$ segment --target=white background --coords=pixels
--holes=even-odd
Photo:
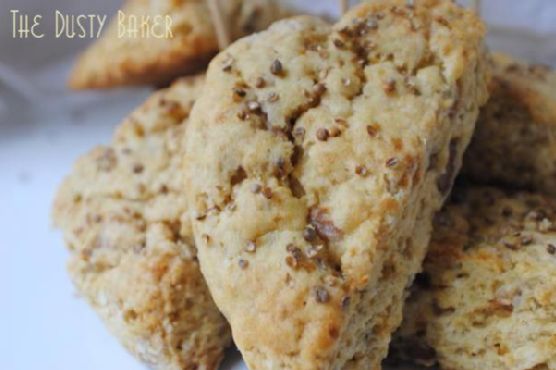
[[[68,92],[63,85],[74,55],[84,44],[85,40],[58,40],[51,38],[39,40],[11,40],[10,9],[49,15],[56,9],[67,12],[110,13],[119,5],[114,1],[36,0],[0,0],[0,369],[5,370],[129,370],[142,368],[106,331],[92,310],[82,300],[77,299],[65,271],[66,254],[59,234],[50,228],[49,214],[52,197],[63,176],[68,173],[75,158],[95,145],[109,142],[114,126],[148,95],[147,89],[105,92],[101,94]],[[556,0],[483,0],[483,13],[496,34],[491,39],[491,46],[540,62],[556,64]],[[297,2],[312,12],[336,11],[335,0],[310,0]]]

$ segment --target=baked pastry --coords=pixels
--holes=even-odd
[[[473,370],[478,369],[546,370],[556,369],[556,201],[548,197],[530,193],[514,193],[493,188],[478,187],[458,191],[455,199],[436,219],[432,242],[424,267],[424,274],[418,279],[404,310],[404,322],[396,340],[392,356],[409,358],[430,365],[438,360],[443,369]]]
[[[58,191],[53,209],[53,217],[56,225],[63,230],[70,252],[69,271],[75,286],[129,351],[155,369],[217,369],[225,348],[230,342],[229,328],[213,302],[200,272],[189,221],[183,216],[188,207],[182,195],[182,175],[180,169],[183,130],[190,110],[203,82],[203,77],[177,81],[171,88],[156,93],[118,128],[111,146],[96,148],[77,162],[73,171]]]
[[[487,63],[482,45],[484,26],[473,14],[445,0],[422,0],[409,7],[404,0],[370,1],[354,8],[334,26],[311,16],[300,17],[275,23],[268,30],[236,42],[211,62],[204,91],[194,107],[186,141],[186,187],[202,271],[217,304],[231,324],[234,339],[250,369],[377,369],[386,353],[391,333],[400,323],[404,289],[419,269],[428,244],[433,214],[440,208],[450,189],[473,131],[479,108],[487,99]]]
[[[474,138],[466,156],[462,172],[475,182],[530,189],[556,196],[556,73],[544,66],[530,65],[515,61],[505,55],[493,55],[494,75],[490,100],[481,113]]]
[[[203,68],[218,50],[218,41],[206,0],[128,0],[118,15],[114,16],[105,34],[80,57],[70,76],[69,84],[73,89],[107,88],[134,85],[154,85],[161,86],[167,84],[177,77],[198,71]],[[230,22],[228,26],[232,39],[266,28],[274,21],[289,14],[274,0],[227,0],[220,1],[224,19]],[[138,20],[136,24],[132,23],[132,17]],[[141,26],[144,19],[146,26]]]

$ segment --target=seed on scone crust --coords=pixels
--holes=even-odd
[[[273,61],[270,68],[271,73],[275,75],[281,75],[283,72],[283,66],[279,59],[277,59]]]

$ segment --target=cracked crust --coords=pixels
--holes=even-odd
[[[414,286],[412,294],[404,309],[404,322],[394,342],[392,356],[411,359],[429,365],[439,361],[442,368],[467,370],[484,369],[549,370],[556,368],[556,204],[552,198],[530,193],[514,193],[493,188],[478,188],[460,190],[455,199],[436,220],[432,243],[424,267],[424,273]]]
[[[109,328],[132,353],[155,369],[174,370],[216,369],[230,340],[229,328],[213,302],[198,266],[190,222],[184,215],[188,208],[183,196],[181,170],[182,136],[189,113],[204,81],[203,76],[178,81],[171,88],[158,92],[119,126],[110,146],[96,148],[78,160],[71,175],[64,181],[56,197],[53,209],[54,223],[62,230],[70,252],[69,271],[77,289],[104,320]]]
[[[210,65],[205,88],[194,109],[187,137],[186,180],[201,268],[217,304],[231,323],[234,339],[250,369],[377,369],[386,353],[390,334],[400,323],[403,291],[420,267],[429,238],[432,216],[441,206],[460,167],[462,154],[470,139],[479,108],[487,99],[486,59],[482,45],[484,27],[475,16],[449,1],[431,0],[417,1],[415,7],[408,7],[404,0],[376,1],[356,7],[333,26],[313,17],[300,17],[276,23],[267,31],[241,40],[219,55]]]
[[[467,153],[462,172],[477,183],[488,184],[497,184],[502,186],[540,191],[552,195],[556,195],[556,74],[548,67],[521,63],[499,54],[493,56],[494,66],[494,77],[491,89],[491,98],[481,113],[474,138]]]
[[[87,50],[83,54],[77,62],[70,76],[69,87],[76,89],[105,88],[134,85],[153,85],[162,86],[167,84],[177,77],[196,72],[203,68],[218,51],[218,44],[208,7],[205,0],[128,0],[121,10],[126,16],[149,17],[148,26],[155,27],[155,16],[169,16],[171,20],[171,38],[142,37],[140,32],[134,38],[127,34],[120,36],[118,14],[112,19],[105,34]],[[224,19],[230,20],[231,37],[235,39],[267,27],[274,21],[290,14],[272,0],[221,0]],[[165,19],[155,28],[158,34],[164,29]]]

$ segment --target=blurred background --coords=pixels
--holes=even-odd
[[[54,38],[54,10],[72,14],[113,14],[122,4],[116,0],[0,0],[0,231],[0,370],[56,370],[141,369],[142,365],[133,360],[106,331],[93,311],[81,300],[77,299],[65,271],[66,254],[60,235],[51,229],[49,214],[54,191],[77,157],[97,144],[109,142],[114,127],[151,92],[148,88],[125,89],[97,92],[72,92],[65,87],[67,75],[76,55],[93,39]],[[556,65],[556,0],[482,0],[481,12],[490,26],[489,44],[492,49],[504,51],[526,60]],[[12,39],[11,9],[16,9],[23,13],[44,15],[42,29],[46,35],[41,39]],[[334,0],[288,0],[308,12],[338,14],[338,2]],[[227,364],[226,368],[241,368],[240,363]]]

